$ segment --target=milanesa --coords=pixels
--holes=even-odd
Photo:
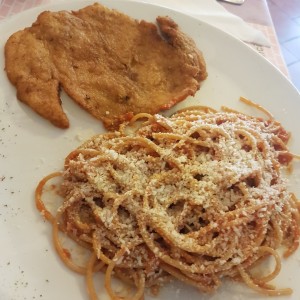
[[[18,99],[28,105],[40,115],[58,127],[63,128],[69,128],[69,120],[61,105],[60,92],[60,86],[77,103],[96,118],[102,120],[107,129],[116,129],[121,122],[130,118],[136,113],[143,112],[153,114],[170,107],[190,95],[194,95],[207,75],[204,58],[192,39],[182,32],[174,21],[168,17],[157,17],[157,24],[135,20],[124,14],[107,8],[99,4],[95,4],[73,12],[64,11],[54,12],[46,11],[40,14],[32,26],[14,33],[8,40],[5,46],[5,68],[8,77],[12,84],[16,86]]]

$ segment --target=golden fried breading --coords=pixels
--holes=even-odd
[[[191,38],[180,31],[176,23],[168,17],[157,17],[157,25],[144,21],[137,21],[115,10],[111,10],[99,4],[95,4],[74,12],[61,11],[57,12],[45,11],[39,15],[36,22],[30,27],[15,33],[10,37],[5,46],[5,67],[9,80],[17,87],[17,98],[27,104],[38,113],[58,127],[65,128],[69,127],[69,121],[62,108],[59,93],[60,85],[70,97],[91,114],[102,121],[107,129],[116,129],[119,123],[137,113],[144,112],[152,114],[171,107],[178,102],[183,100],[190,95],[194,95],[199,88],[201,81],[207,77],[205,62],[202,55]]]

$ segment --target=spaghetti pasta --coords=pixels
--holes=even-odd
[[[289,135],[269,112],[266,120],[226,109],[219,112],[206,107],[192,107],[177,112],[170,117],[142,114],[135,116],[132,121],[121,126],[120,131],[95,136],[68,155],[65,162],[60,192],[64,200],[56,216],[52,216],[43,203],[42,198],[43,188],[47,181],[61,173],[47,176],[38,186],[36,192],[36,206],[53,225],[53,237],[56,249],[63,260],[72,270],[85,274],[90,299],[97,299],[93,281],[93,273],[101,270],[105,272],[105,286],[111,299],[120,299],[111,286],[111,279],[114,274],[137,289],[128,299],[143,299],[144,288],[149,287],[154,291],[174,277],[205,292],[215,291],[220,285],[222,277],[239,279],[258,292],[268,295],[291,294],[291,289],[276,289],[268,283],[280,273],[281,259],[276,250],[283,245],[286,249],[285,256],[291,255],[299,246],[300,228],[299,203],[295,195],[288,191],[286,181],[281,174],[282,167],[289,166],[294,156],[287,148]],[[91,257],[86,267],[77,266],[70,256],[65,253],[58,236],[59,229],[91,251]],[[270,274],[257,278],[251,274],[252,267],[259,265],[268,255],[275,259],[275,268]],[[249,105],[255,105],[244,99]],[[260,111],[267,112],[259,106]]]

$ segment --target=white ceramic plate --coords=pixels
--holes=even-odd
[[[39,12],[47,9],[54,10],[71,9],[75,10],[93,2],[85,1],[37,8],[22,13],[0,24],[0,134],[0,289],[0,300],[42,299],[46,300],[61,299],[87,299],[84,280],[81,276],[71,272],[62,264],[53,249],[51,238],[51,226],[43,221],[34,205],[34,190],[39,180],[47,174],[62,168],[64,157],[85,139],[95,133],[103,132],[102,125],[82,110],[67,97],[62,94],[63,106],[71,122],[71,129],[64,130],[58,129],[38,116],[30,109],[16,100],[16,90],[8,81],[4,69],[3,47],[8,37],[14,32],[32,24]],[[300,140],[299,136],[300,120],[300,96],[298,92],[282,74],[258,54],[241,42],[205,23],[165,8],[134,2],[103,0],[103,4],[116,8],[136,18],[154,21],[157,15],[170,15],[184,31],[194,38],[199,48],[203,51],[207,64],[209,76],[194,99],[189,99],[179,105],[184,106],[194,103],[218,107],[225,105],[251,113],[250,108],[238,103],[238,97],[244,96],[256,101],[271,111],[274,115],[294,135],[290,145],[292,151],[300,153]],[[234,284],[226,282],[214,295],[204,295],[193,289],[178,283],[173,283],[163,289],[157,299],[207,299],[211,300],[226,299],[269,299],[250,290],[242,284]],[[292,287],[295,293],[289,297],[280,297],[276,299],[300,299],[299,277],[300,273],[300,250],[283,263],[283,270],[274,283],[279,287]],[[299,164],[295,166],[294,176],[291,180],[291,188],[300,198],[300,188],[297,182],[300,173]],[[108,299],[105,295],[100,299]]]

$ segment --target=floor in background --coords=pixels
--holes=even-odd
[[[300,92],[300,0],[267,0],[270,12],[273,22],[278,38],[281,48],[282,53],[287,65],[291,80]]]

